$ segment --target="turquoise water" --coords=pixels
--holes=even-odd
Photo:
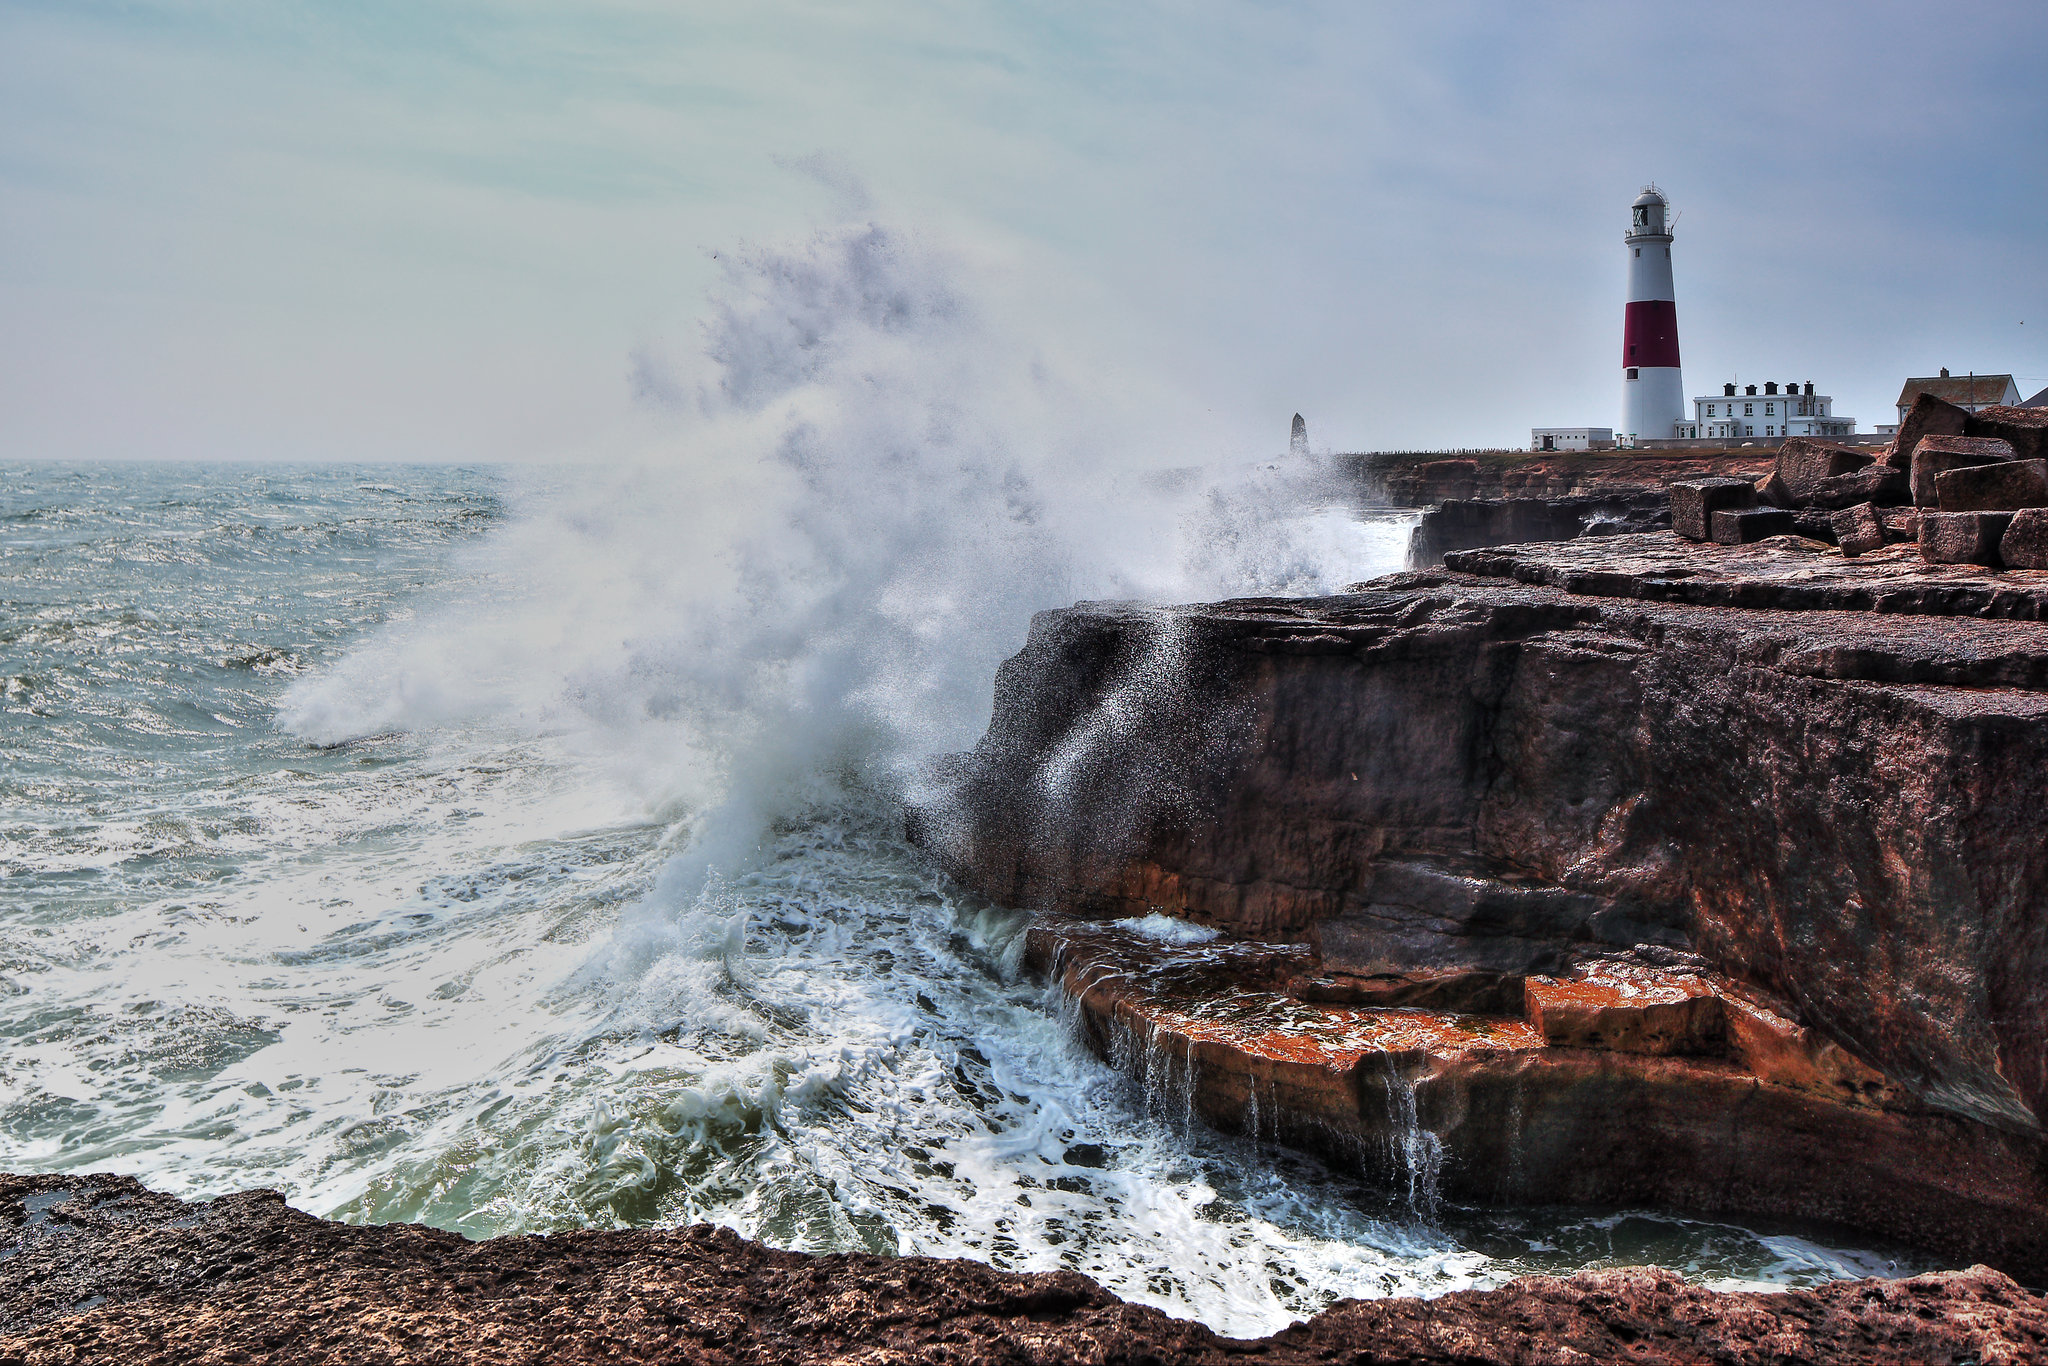
[[[745,851],[677,891],[679,859],[713,821],[703,782],[669,783],[728,700],[703,680],[737,676],[742,700],[764,686],[759,668],[719,662],[721,627],[657,669],[651,645],[623,656],[617,676],[656,683],[621,692],[597,666],[555,667],[570,643],[633,578],[531,553],[584,511],[562,511],[561,487],[484,468],[10,465],[0,476],[0,1169],[123,1171],[188,1196],[268,1184],[314,1212],[359,1220],[421,1219],[472,1234],[712,1220],[785,1246],[957,1254],[1017,1269],[1078,1268],[1131,1297],[1241,1333],[1270,1330],[1342,1296],[1442,1292],[1534,1271],[1657,1260],[1718,1284],[1796,1284],[1893,1265],[1789,1231],[1754,1231],[1651,1214],[1408,1212],[1400,1201],[1309,1160],[1158,1122],[1124,1079],[1074,1045],[1040,987],[1017,972],[1018,918],[959,895],[902,839],[886,775],[795,749]],[[321,719],[372,694],[403,722],[337,728]],[[578,605],[542,616],[506,604],[537,585]],[[1360,556],[1397,562],[1403,522],[1350,552]],[[995,639],[1021,639],[1022,621],[995,623]]]

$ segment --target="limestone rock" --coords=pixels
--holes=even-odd
[[[1931,563],[1994,566],[2000,564],[1998,552],[2000,541],[2013,514],[2006,512],[1933,512],[1922,509],[1918,521],[1920,555]]]
[[[2001,562],[2009,568],[2042,570],[2048,568],[2048,508],[2030,508],[2016,511],[2001,536],[1998,551]]]
[[[1625,965],[1594,964],[1565,978],[1531,977],[1525,986],[1528,1020],[1550,1046],[1596,1049],[1661,1056],[1674,1055],[1719,1056],[1726,1051],[1727,1028],[1721,999],[1702,978]]]
[[[2014,452],[2010,443],[1995,439],[1951,436],[1930,436],[1923,439],[1912,453],[1911,476],[1912,502],[1923,507],[1938,507],[1936,481],[1938,475],[1949,470],[2014,459]]]
[[[2048,460],[2030,459],[1995,462],[1944,471],[1936,477],[1937,503],[1942,512],[1989,512],[2012,511],[2022,508],[2048,506]]]
[[[1756,501],[1756,487],[1740,479],[1716,477],[1675,482],[1670,487],[1671,526],[1680,535],[1695,541],[1704,541],[1712,538],[1711,517],[1715,511],[1752,507]]]
[[[1885,462],[1900,471],[1910,471],[1912,455],[1922,438],[1930,436],[1964,436],[1970,415],[1967,409],[1922,392],[1900,424]]]
[[[2048,459],[2048,408],[2034,408],[2022,406],[1997,405],[1989,406],[1967,416],[1964,425],[1964,435],[2003,440],[2011,444],[2018,459]]]
[[[1817,487],[1824,481],[1853,473],[1874,463],[1875,457],[1868,452],[1839,443],[1808,437],[1790,437],[1780,447],[1776,469],[1794,506],[1811,506]]]
[[[1747,544],[1772,536],[1790,534],[1796,529],[1793,512],[1772,508],[1742,508],[1731,510],[1716,510],[1710,517],[1711,538],[1715,543],[1725,545]]]
[[[1887,539],[1884,526],[1873,504],[1865,503],[1834,512],[1831,517],[1834,539],[1845,556],[1855,556],[1882,548]]]
[[[1911,502],[1910,480],[1906,474],[1881,465],[1872,465],[1848,473],[1819,479],[1811,485],[1805,504],[1816,509],[1835,510],[1865,502],[1889,506]]]

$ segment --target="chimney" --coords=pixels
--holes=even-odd
[[[1724,396],[1733,397],[1736,393],[1736,386],[1733,382],[1724,384]]]
[[[1946,367],[1942,367],[1939,372],[1939,378],[1950,378],[1950,372]]]
[[[1753,384],[1746,386],[1745,391],[1745,396],[1755,396],[1757,393],[1757,386]]]
[[[1776,395],[1778,391],[1778,386],[1776,382],[1766,382],[1764,386],[1764,391],[1766,395]]]

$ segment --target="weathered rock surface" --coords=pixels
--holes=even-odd
[[[1897,470],[1910,471],[1912,457],[1923,439],[1932,436],[1964,436],[1970,415],[1966,409],[1930,394],[1922,393],[1898,427],[1885,461]]]
[[[1775,1294],[1715,1294],[1655,1268],[1521,1279],[1497,1290],[1418,1300],[1346,1301],[1267,1340],[1238,1341],[1120,1300],[1078,1273],[1009,1274],[964,1261],[776,1252],[719,1229],[582,1233],[470,1243],[453,1234],[413,1226],[351,1227],[310,1218],[263,1191],[187,1206],[118,1177],[0,1177],[0,1361],[29,1366],[99,1362],[138,1366],[257,1362],[295,1364],[672,1362],[724,1366],[848,1363],[1013,1366],[1348,1362],[1528,1366],[1565,1361],[1593,1363],[2032,1362],[2048,1351],[2048,1303],[1989,1268],[1891,1281],[1869,1280]]]
[[[1939,506],[1936,480],[1941,473],[1956,469],[2015,459],[2011,443],[1985,438],[1930,436],[1922,439],[1911,455],[1910,491],[1915,505],[1933,508]]]
[[[2048,505],[2048,461],[2036,459],[1992,462],[1943,471],[1936,476],[1936,503],[1943,512],[2004,511]]]
[[[1411,536],[1407,559],[1410,569],[1440,566],[1447,552],[1484,546],[1632,533],[1654,529],[1669,522],[1668,502],[1662,491],[1645,489],[1601,495],[1560,498],[1523,498],[1492,500],[1446,500],[1423,513]]]
[[[1968,511],[1922,511],[1918,523],[1918,547],[1923,558],[1931,564],[1996,566],[2001,563],[1999,552],[2001,541],[2013,514],[2009,512]]]
[[[1622,496],[1661,489],[1677,479],[1721,474],[1753,480],[1772,468],[1776,451],[1768,446],[1713,449],[1564,452],[1497,451],[1447,457],[1425,453],[1379,452],[1335,457],[1339,468],[1367,499],[1378,505],[1422,507],[1450,500],[1549,499]]]
[[[1927,564],[1907,545],[1855,557],[1789,538],[1719,548],[1659,534],[1454,553],[1445,572],[1394,576],[1324,600],[1249,600],[1168,611],[1095,603],[1038,617],[1026,648],[1002,669],[990,733],[952,772],[952,801],[919,828],[961,879],[1001,902],[1097,917],[1169,912],[1254,940],[1320,943],[1338,981],[1300,997],[1392,988],[1405,970],[1424,968],[1499,990],[1509,977],[1560,976],[1593,957],[1643,944],[1686,948],[1773,1013],[1875,1071],[1903,1099],[1857,1106],[1829,1141],[1885,1154],[1853,1197],[1820,1191],[1853,1173],[1790,1136],[1821,1121],[1795,1105],[1779,1113],[1780,1165],[1809,1200],[1838,1199],[1848,1222],[1883,1228],[1885,1196],[1921,1181],[1925,1137],[1883,1139],[1888,1124],[1953,1123],[1942,1164],[1988,1174],[2006,1216],[1928,1196],[1914,1239],[1960,1250],[1995,1226],[2043,1230],[1986,1252],[2004,1265],[2047,1276],[2048,946],[2048,654],[2048,574]],[[1674,1071],[1703,1061],[1557,1048],[1592,1056],[1621,1097],[1682,1096]],[[1630,1119],[1591,1165],[1686,1167],[1682,1131]],[[1761,1063],[1744,1062],[1759,1114],[1777,1102]],[[1613,1108],[1589,1089],[1570,1102],[1596,1114]]]

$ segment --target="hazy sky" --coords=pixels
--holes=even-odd
[[[2025,3],[1760,5],[1124,3],[659,3],[655,0],[118,0],[0,0],[0,456],[551,458],[639,439],[630,379],[635,351],[689,348],[714,252],[863,213],[955,243],[1014,323],[1079,356],[1218,450],[1280,446],[1298,409],[1316,445],[1345,449],[1526,443],[1529,425],[1617,421],[1624,225],[1637,186],[1654,178],[1682,212],[1674,261],[1688,392],[1733,379],[1813,379],[1868,430],[1910,373],[2014,370],[2029,394],[2048,379],[2048,5]]]

